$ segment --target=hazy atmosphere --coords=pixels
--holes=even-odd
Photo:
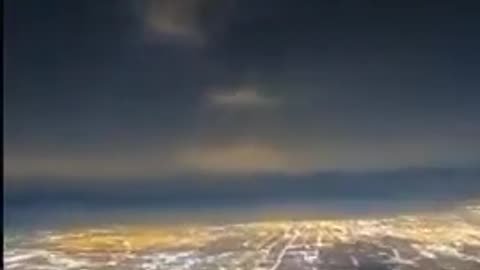
[[[147,204],[157,203],[163,207],[173,202],[195,204],[207,201],[287,200],[296,201],[322,199],[456,198],[467,199],[480,194],[480,124],[480,88],[479,19],[472,6],[452,2],[448,4],[432,1],[331,1],[217,1],[213,0],[105,1],[5,1],[5,174],[7,206],[68,202],[100,206],[113,200],[115,205],[141,201]]]

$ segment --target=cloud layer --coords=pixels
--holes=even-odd
[[[212,105],[228,107],[235,108],[240,108],[245,107],[249,108],[254,107],[267,108],[276,106],[280,104],[279,99],[274,98],[261,95],[255,86],[242,86],[235,89],[217,90],[212,91],[208,96],[210,101]]]
[[[53,177],[65,179],[102,179],[155,178],[159,180],[166,179],[176,176],[195,174],[208,175],[222,175],[226,177],[240,175],[273,174],[296,175],[308,175],[321,172],[332,171],[359,172],[392,170],[413,167],[477,167],[476,149],[472,149],[467,145],[457,144],[454,149],[450,141],[424,142],[391,141],[387,142],[366,142],[360,146],[346,142],[329,140],[320,138],[316,141],[302,141],[300,138],[287,144],[274,144],[268,141],[243,139],[229,142],[207,143],[196,138],[188,142],[180,140],[176,143],[162,146],[160,141],[157,146],[145,145],[133,151],[117,150],[120,146],[114,146],[101,150],[92,148],[77,152],[62,153],[48,148],[38,149],[34,152],[17,153],[5,152],[5,175],[7,181],[40,177]]]
[[[140,18],[143,22],[148,37],[154,40],[173,41],[181,41],[193,45],[205,45],[211,37],[211,35],[224,28],[226,23],[231,4],[231,0],[141,0],[142,5],[140,9]]]
[[[88,182],[95,179],[154,178],[160,182],[174,176],[202,174],[206,179],[213,175],[251,175],[267,173],[301,175],[333,170],[344,171],[385,170],[408,167],[447,167],[480,166],[480,106],[477,52],[477,28],[471,22],[478,18],[440,16],[456,9],[444,6],[445,10],[426,17],[425,9],[376,8],[377,3],[367,4],[362,8],[325,1],[272,1],[238,0],[233,9],[230,0],[156,0],[134,1],[79,1],[74,5],[65,1],[42,1],[42,5],[24,4],[11,0],[6,13],[6,108],[5,173],[7,181],[56,177],[67,181],[80,178]]]

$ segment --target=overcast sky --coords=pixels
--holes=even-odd
[[[195,185],[220,180],[260,181],[261,175],[276,175],[300,179],[333,171],[358,174],[417,168],[478,169],[480,162],[480,20],[474,8],[456,0],[444,5],[438,1],[343,1],[231,0],[47,1],[10,0],[5,3],[5,175],[9,186],[49,186],[58,182],[95,187],[118,181],[122,183],[142,179],[151,179],[161,189],[185,178],[194,179]],[[308,181],[323,181],[321,176]]]

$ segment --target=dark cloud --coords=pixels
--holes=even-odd
[[[220,177],[197,174],[178,178],[174,177],[165,182],[159,182],[154,179],[131,178],[134,182],[128,181],[118,182],[113,186],[110,181],[100,181],[94,185],[83,185],[79,183],[62,183],[53,178],[43,179],[48,185],[38,186],[24,185],[6,186],[10,189],[6,196],[6,203],[15,207],[34,205],[41,207],[51,205],[76,205],[116,207],[138,206],[143,207],[170,207],[177,206],[200,207],[219,205],[233,206],[245,203],[259,204],[305,202],[321,203],[334,200],[357,201],[436,201],[440,204],[449,201],[460,201],[478,198],[479,192],[479,169],[408,168],[383,172],[350,173],[330,171],[302,177],[293,177],[275,174],[244,175],[230,178],[226,181]],[[210,180],[199,182],[198,177]]]
[[[385,3],[366,1],[224,1],[202,0],[178,1],[83,1],[72,6],[61,1],[33,1],[7,1],[5,27],[6,85],[5,168],[7,180],[11,185],[38,184],[53,176],[62,183],[77,183],[88,187],[100,179],[108,182],[152,178],[162,185],[170,180],[198,174],[197,181],[210,188],[209,178],[229,179],[245,175],[277,174],[287,176],[305,177],[332,170],[345,172],[386,171],[412,167],[477,168],[480,162],[479,92],[480,40],[477,35],[479,22],[471,8],[454,3],[446,4],[425,1]],[[386,186],[390,180],[388,175],[383,178]]]
[[[147,41],[166,43],[172,42],[181,43],[202,47],[208,45],[211,39],[222,33],[228,25],[228,18],[233,6],[233,1],[229,0],[143,0],[135,3],[138,7],[138,16],[143,25]]]

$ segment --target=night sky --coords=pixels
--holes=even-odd
[[[66,1],[7,0],[4,9],[5,124],[4,157],[7,206],[58,205],[70,203],[94,206],[171,205],[365,199],[409,199],[461,200],[480,196],[480,8],[465,1],[354,1],[332,0],[318,1],[268,0],[102,0]]]

